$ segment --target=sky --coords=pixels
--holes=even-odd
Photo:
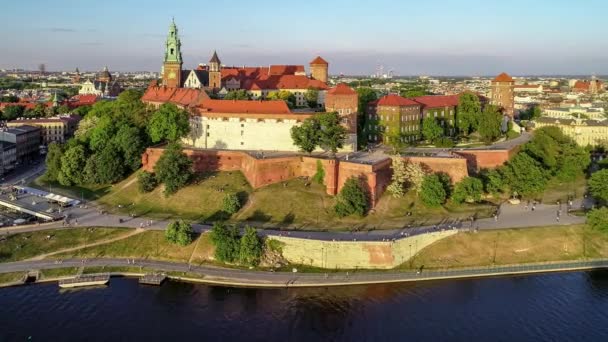
[[[207,62],[216,49],[224,65],[308,64],[317,54],[330,62],[330,74],[369,75],[381,64],[386,71],[393,68],[395,75],[457,75],[462,76],[493,75],[505,71],[513,75],[608,74],[608,27],[606,20],[608,0],[426,0],[422,1],[398,0],[354,0],[258,1],[128,0],[84,1],[80,0],[20,0],[3,3],[0,13],[0,68],[17,68],[36,69],[40,63],[45,63],[47,70],[101,70],[106,64],[111,71],[159,71],[164,53],[164,44],[171,18],[175,17],[181,38],[185,70]]]

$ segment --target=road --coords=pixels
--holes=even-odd
[[[382,283],[429,280],[478,277],[523,274],[559,271],[570,271],[608,268],[608,259],[573,261],[519,265],[492,266],[475,268],[440,270],[413,270],[378,272],[369,272],[361,271],[353,272],[311,273],[277,272],[232,269],[208,266],[198,266],[182,263],[132,259],[96,259],[84,259],[25,261],[0,264],[0,273],[17,272],[72,267],[117,267],[140,267],[157,271],[168,272],[187,272],[195,275],[204,282],[228,285],[263,287],[331,286],[344,285]]]

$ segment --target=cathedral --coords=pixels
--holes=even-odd
[[[343,151],[355,151],[357,147],[356,138],[358,93],[343,83],[332,89],[327,83],[329,63],[319,56],[310,61],[310,75],[303,65],[272,65],[261,67],[232,67],[223,65],[215,50],[207,64],[202,64],[191,70],[183,69],[182,47],[177,26],[172,20],[166,42],[160,82],[152,82],[141,99],[146,103],[156,107],[166,103],[172,103],[189,111],[191,115],[191,133],[182,141],[190,147],[208,149],[298,151],[291,138],[290,129],[324,109],[341,114],[343,125],[348,129],[348,136]],[[289,92],[295,96],[295,108],[289,108],[284,100],[268,100],[267,95],[280,90]],[[245,90],[251,100],[221,100],[225,94],[235,90]],[[310,107],[304,96],[310,88],[317,90],[317,106]]]
[[[113,77],[106,66],[101,72],[97,73],[95,79],[92,81],[88,79],[81,85],[81,89],[79,91],[79,95],[95,95],[98,97],[109,98],[118,96],[122,90],[121,86],[117,80],[113,79]],[[80,74],[77,68],[77,78],[80,82]]]

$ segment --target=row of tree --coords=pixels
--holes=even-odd
[[[304,152],[310,153],[318,148],[335,153],[342,147],[346,138],[347,131],[341,124],[339,114],[334,112],[316,114],[304,120],[300,126],[295,126],[291,128],[291,135],[294,145],[297,146]]]

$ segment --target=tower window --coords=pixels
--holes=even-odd
[[[174,48],[171,48],[170,50],[170,54],[173,55],[174,53]]]

